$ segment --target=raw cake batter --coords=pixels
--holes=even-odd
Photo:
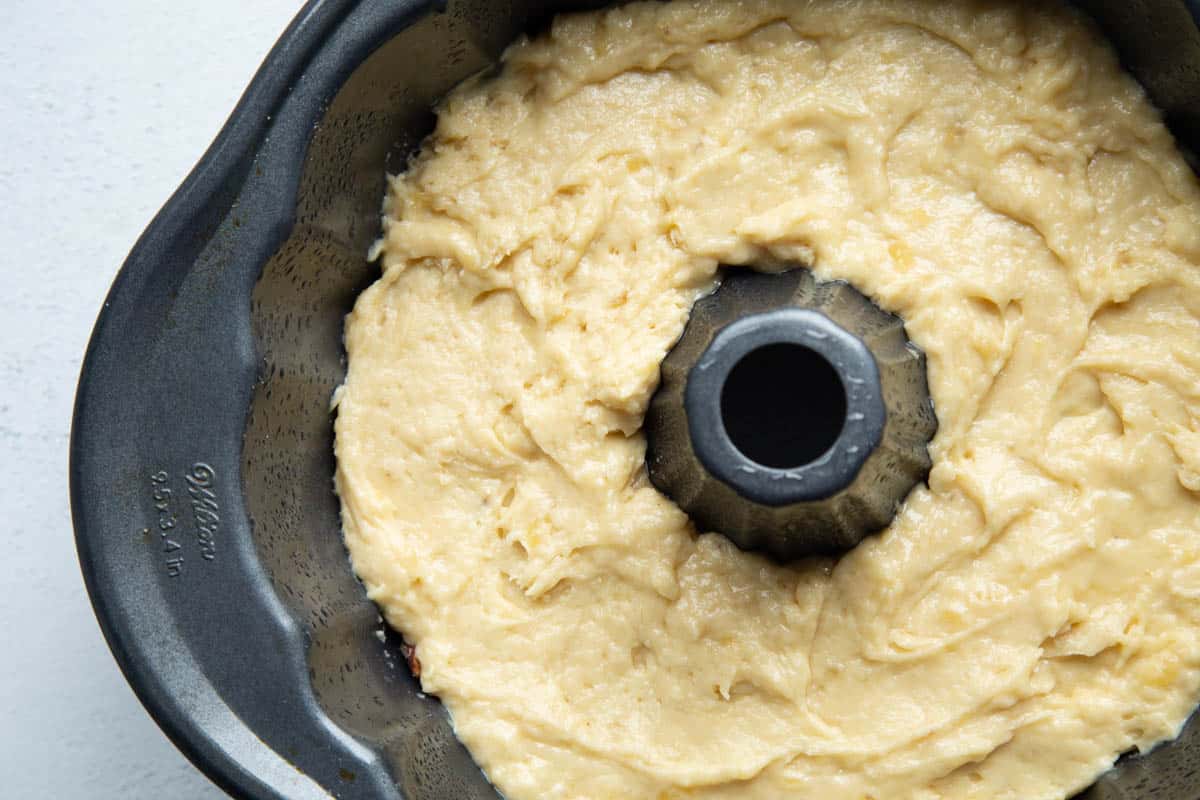
[[[547,36],[511,47],[498,74],[467,82],[444,101],[436,130],[406,174],[392,179],[386,212],[382,278],[361,296],[345,327],[350,372],[338,398],[337,455],[345,534],[355,568],[391,622],[415,645],[423,687],[443,699],[471,753],[510,800],[641,798],[813,799],[1063,798],[1087,785],[1123,751],[1174,736],[1200,693],[1200,190],[1155,111],[1089,22],[1057,6],[873,0],[675,1],[557,19]],[[685,515],[647,482],[641,422],[662,361],[721,264],[766,268],[808,263],[822,279],[844,278],[902,318],[925,353],[939,422],[929,486],[915,490],[890,527],[841,559],[780,566],[691,526]]]

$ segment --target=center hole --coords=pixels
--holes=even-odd
[[[731,370],[722,389],[721,400],[722,422],[731,441],[746,458],[767,467],[782,469],[793,468],[812,462],[824,454],[840,435],[846,419],[846,397],[839,375],[823,356],[804,346],[778,342],[758,348],[745,355]]]

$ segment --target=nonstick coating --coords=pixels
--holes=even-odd
[[[332,485],[333,461],[329,396],[344,374],[341,323],[356,294],[377,276],[363,256],[378,233],[385,169],[397,171],[432,126],[431,104],[458,81],[493,62],[515,35],[545,23],[552,11],[590,7],[588,2],[454,0],[445,6],[423,0],[316,0],[308,4],[279,41],[212,148],[140,238],[118,276],[97,322],[80,378],[71,443],[71,497],[81,565],[101,626],[118,661],[143,702],[179,747],[229,793],[248,799],[466,800],[497,797],[452,734],[444,712],[408,675],[396,636],[386,631],[345,559]],[[1101,23],[1186,144],[1200,143],[1200,41],[1193,2],[1082,2]],[[1181,739],[1144,757],[1128,757],[1084,796],[1090,800],[1199,800],[1200,726],[1192,720]]]

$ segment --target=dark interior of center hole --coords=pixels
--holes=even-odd
[[[780,343],[763,346],[750,352],[735,365],[726,379],[721,396],[722,420],[730,440],[744,456],[757,463],[771,468],[794,468],[814,461],[827,451],[840,435],[846,416],[846,398],[840,378],[831,364],[815,351],[799,345]]]

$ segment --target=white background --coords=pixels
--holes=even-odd
[[[139,233],[205,150],[272,44],[299,9],[299,0],[0,0],[0,506],[2,510],[0,575],[0,796],[19,800],[215,800],[224,797],[175,750],[136,701],[104,644],[85,594],[74,551],[67,490],[68,432],[74,389],[87,338],[109,284]]]

